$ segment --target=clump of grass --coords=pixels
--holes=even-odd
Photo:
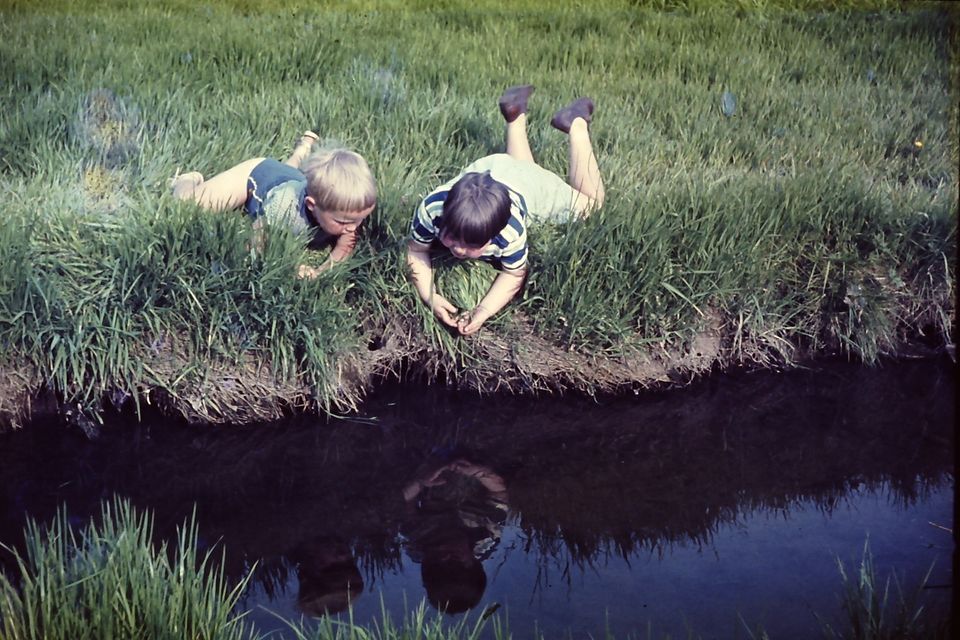
[[[247,628],[234,610],[246,582],[230,588],[212,550],[198,558],[196,521],[189,518],[179,530],[175,546],[154,545],[152,516],[137,511],[126,501],[116,499],[104,504],[99,524],[92,522],[76,532],[63,508],[46,529],[31,520],[26,529],[26,554],[13,551],[19,572],[12,581],[0,573],[0,637],[12,640],[74,640],[110,638],[195,638],[225,640],[247,638]]]
[[[167,202],[158,202],[155,212],[128,212],[122,221],[95,211],[81,212],[71,218],[54,214],[40,227],[14,215],[0,223],[0,237],[7,241],[3,249],[5,290],[0,298],[0,341],[15,346],[21,360],[32,363],[67,400],[95,411],[105,397],[117,391],[137,401],[149,398],[150,391],[164,391],[174,398],[201,395],[197,413],[230,417],[232,408],[228,386],[241,387],[263,379],[265,386],[281,389],[291,380],[301,397],[286,398],[292,404],[326,406],[342,397],[333,362],[336,354],[355,345],[355,327],[343,300],[349,286],[343,269],[315,281],[298,280],[294,275],[304,249],[301,241],[279,231],[271,236],[262,255],[250,252],[250,227],[240,216],[216,216],[188,207],[173,207]],[[215,373],[228,367],[234,372],[221,375]]]
[[[684,340],[713,310],[725,317],[735,357],[748,359],[764,349],[789,362],[798,348],[808,352],[840,349],[869,362],[894,350],[907,333],[927,321],[948,336],[950,322],[933,318],[950,302],[943,296],[950,290],[949,241],[956,234],[947,221],[955,201],[948,193],[933,197],[917,195],[909,206],[891,206],[890,196],[856,178],[837,179],[815,173],[789,181],[747,177],[732,183],[691,176],[650,190],[633,211],[614,204],[584,223],[554,234],[541,234],[527,308],[542,326],[570,348],[607,352],[649,340]],[[928,286],[935,281],[941,283],[936,294]]]
[[[367,627],[354,623],[352,608],[348,611],[346,619],[338,619],[328,616],[321,618],[315,626],[309,627],[302,622],[287,622],[295,640],[478,640],[482,638],[493,638],[499,640],[511,637],[507,626],[496,613],[496,605],[472,618],[468,615],[453,621],[449,620],[440,612],[429,612],[424,599],[417,606],[409,610],[399,622],[395,621],[382,602],[380,618]]]
[[[0,573],[0,638],[7,640],[75,640],[113,638],[235,640],[257,640],[263,636],[245,622],[238,606],[250,575],[231,586],[225,577],[221,560],[212,549],[201,557],[198,551],[198,525],[192,516],[179,528],[174,547],[154,543],[153,519],[149,512],[139,512],[126,500],[116,498],[103,504],[100,520],[77,529],[63,508],[46,528],[31,519],[25,531],[25,552],[2,547],[13,555],[18,572],[12,578]],[[354,623],[351,612],[348,620],[325,616],[312,625],[303,620],[289,622],[290,631],[297,640],[342,640],[358,638],[382,640],[475,640],[488,636],[488,626],[497,640],[510,635],[492,609],[471,619],[468,615],[452,622],[440,612],[430,612],[423,600],[396,623],[384,606],[380,620],[367,627]]]
[[[878,575],[873,562],[868,540],[864,545],[861,561],[854,574],[849,573],[847,568],[838,557],[837,561],[842,583],[842,605],[845,617],[843,626],[835,628],[827,622],[823,624],[824,637],[832,639],[869,640],[890,640],[904,638],[948,637],[947,630],[944,625],[932,626],[925,616],[925,610],[921,600],[932,569],[928,571],[915,589],[905,592],[897,575],[893,573],[884,580]]]

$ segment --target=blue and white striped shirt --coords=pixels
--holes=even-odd
[[[506,226],[492,238],[479,259],[501,266],[504,270],[513,271],[523,269],[527,263],[527,233],[525,221],[527,214],[527,207],[523,196],[508,188],[511,201],[510,217]],[[411,225],[411,239],[419,243],[427,245],[438,239],[442,231],[442,218],[443,206],[451,188],[465,174],[461,174],[454,179],[440,186],[423,199],[416,209]]]

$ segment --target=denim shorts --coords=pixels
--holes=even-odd
[[[247,199],[243,208],[253,220],[263,217],[268,225],[286,225],[298,234],[312,227],[304,203],[306,195],[306,178],[299,170],[273,159],[268,158],[259,163],[253,170],[247,180]]]

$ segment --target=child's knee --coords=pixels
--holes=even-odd
[[[585,219],[593,213],[601,208],[603,204],[603,196],[593,197],[587,195],[578,191],[571,208],[575,214],[573,219]]]

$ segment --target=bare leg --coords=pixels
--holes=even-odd
[[[528,140],[526,128],[526,114],[522,112],[516,119],[506,124],[506,150],[507,154],[516,159],[524,161],[535,162]]]
[[[192,172],[179,176],[174,182],[172,187],[174,196],[183,200],[190,200],[207,209],[218,211],[238,208],[244,204],[247,198],[247,179],[254,168],[261,162],[264,158],[255,158],[244,161],[204,182],[203,175],[196,172]]]
[[[526,118],[527,102],[534,89],[533,85],[518,85],[506,89],[500,98],[498,104],[506,123],[506,153],[517,160],[535,162],[529,145],[526,128]]]
[[[314,143],[320,139],[318,135],[311,131],[305,131],[298,141],[290,157],[285,160],[284,163],[295,168],[299,168],[303,160],[309,153]]]
[[[593,210],[602,206],[605,196],[605,192],[597,160],[593,150],[587,123],[583,118],[576,118],[571,124],[569,132],[569,164],[568,184],[588,198],[584,203],[576,202],[574,207],[581,215],[586,216]]]
[[[584,196],[573,203],[573,209],[583,217],[603,205],[605,193],[599,167],[592,146],[588,125],[591,120],[594,109],[593,101],[587,97],[578,99],[556,112],[551,121],[552,126],[568,134],[569,140],[569,163],[568,183],[578,192]]]

